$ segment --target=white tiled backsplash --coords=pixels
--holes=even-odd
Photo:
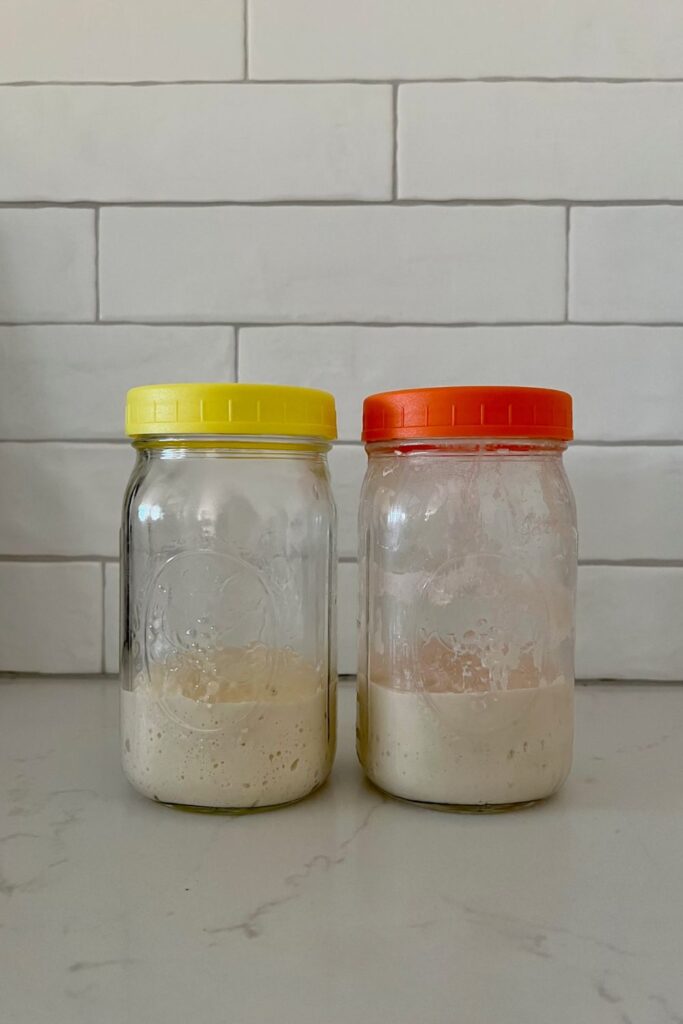
[[[0,671],[90,673],[117,670],[117,535],[121,494],[133,459],[121,432],[125,391],[132,384],[193,379],[280,382],[325,387],[337,395],[341,443],[330,456],[340,516],[340,670],[351,673],[355,660],[355,511],[365,461],[359,438],[361,398],[372,391],[411,385],[501,383],[563,387],[574,393],[578,443],[566,458],[579,506],[578,675],[622,679],[683,679],[683,181],[683,6],[664,0],[597,3],[593,0],[491,0],[205,0],[192,6],[172,0],[127,0],[93,7],[83,0],[7,0],[3,13],[12,39],[0,63]]]

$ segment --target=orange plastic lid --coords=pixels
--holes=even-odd
[[[425,388],[387,392],[368,396],[363,403],[363,439],[366,443],[397,439],[465,437],[536,438],[567,441],[573,439],[572,418],[572,396],[566,392],[544,388],[477,386]]]

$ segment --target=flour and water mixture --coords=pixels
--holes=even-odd
[[[218,808],[256,808],[286,803],[301,798],[321,784],[330,770],[332,754],[330,713],[335,693],[328,698],[327,677],[290,649],[274,649],[255,644],[249,647],[217,650],[200,658],[182,654],[162,664],[152,664],[148,673],[134,678],[132,690],[122,690],[122,753],[124,770],[129,780],[142,794],[163,802]]]
[[[559,677],[550,682],[523,688],[482,692],[436,692],[393,689],[386,681],[372,680],[360,693],[360,721],[367,720],[367,733],[359,735],[359,754],[370,779],[381,788],[404,799],[450,805],[502,805],[536,800],[554,793],[564,782],[571,766],[573,726],[573,681]]]
[[[454,652],[432,639],[421,648],[418,662],[394,663],[392,672],[385,659],[376,659],[369,681],[360,679],[358,752],[369,778],[385,791],[405,799],[452,806],[506,805],[543,799],[558,790],[569,773],[572,760],[574,680],[558,671],[551,675],[540,670],[529,653],[506,664],[501,653],[490,661],[474,650]]]

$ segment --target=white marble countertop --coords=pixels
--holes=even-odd
[[[534,809],[500,816],[460,816],[428,811],[384,799],[364,783],[352,752],[353,692],[344,686],[340,702],[340,750],[331,782],[310,800],[282,811],[244,817],[187,814],[156,805],[136,795],[123,779],[118,763],[117,688],[114,682],[59,680],[0,682],[0,1021],[12,1024],[376,1024],[681,1024],[683,1013],[683,686],[580,687],[577,750],[572,777],[558,798]]]

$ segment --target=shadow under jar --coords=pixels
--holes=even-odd
[[[336,433],[334,400],[328,393],[300,388],[238,384],[191,384],[133,388],[128,394],[126,426],[138,455],[124,501],[121,547],[122,650],[121,733],[123,768],[131,784],[146,796],[165,803],[242,812],[295,802],[322,785],[330,770],[335,750],[336,656],[335,631],[335,517],[326,454]]]
[[[575,505],[561,456],[572,436],[572,401],[566,392],[531,388],[457,387],[394,392],[368,397],[364,404],[364,432],[368,461],[359,514],[360,552],[360,621],[357,744],[359,758],[371,782],[393,796],[448,809],[471,811],[501,810],[541,800],[559,790],[570,770],[573,738],[574,640],[577,540]]]

